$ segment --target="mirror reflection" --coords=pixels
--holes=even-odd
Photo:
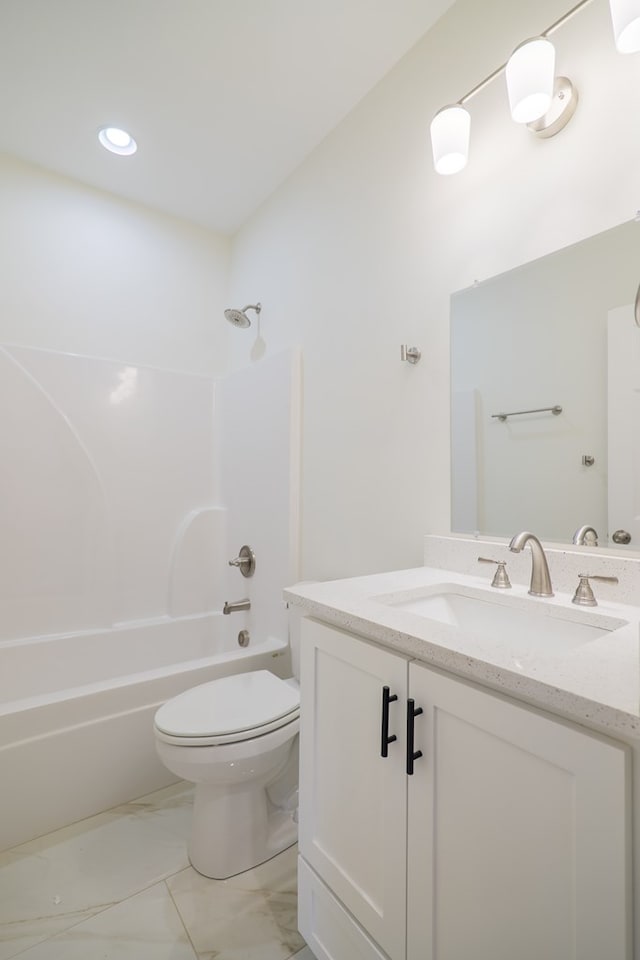
[[[543,539],[571,542],[575,532],[586,524],[596,529],[600,545],[608,545],[613,533],[622,530],[630,534],[630,548],[640,549],[640,329],[634,320],[634,302],[640,279],[640,223],[632,221],[455,294],[451,298],[452,531],[507,537],[527,528]],[[611,545],[620,546],[619,535]]]

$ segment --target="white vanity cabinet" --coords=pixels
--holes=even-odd
[[[406,933],[406,852],[407,818],[403,723],[408,660],[314,621],[303,621],[301,645],[301,702],[304,695],[304,722],[301,716],[299,849],[303,858],[390,957],[404,957]],[[399,738],[389,744],[387,758],[381,759],[381,699],[384,685],[396,699],[389,704],[389,735]],[[307,938],[312,950],[311,932],[307,929]]]
[[[628,960],[630,953],[630,854],[628,749],[599,736],[316,621],[302,621],[302,698],[300,808],[300,930],[319,960],[384,959],[405,960]],[[383,730],[383,688],[389,692],[388,728]],[[408,721],[412,700],[417,716]],[[383,738],[390,741],[383,758]]]

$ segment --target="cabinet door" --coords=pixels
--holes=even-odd
[[[404,773],[404,711],[407,683],[407,660],[339,631],[309,620],[303,620],[301,638],[300,825],[300,854],[384,951],[393,958],[404,957],[406,938],[406,780]],[[381,729],[382,695],[385,684],[398,699],[389,704],[389,734],[398,738],[389,744],[387,758],[381,757]]]
[[[417,664],[410,664],[410,693],[425,712],[415,720],[415,748],[424,751],[410,780],[408,804],[409,838],[408,960],[542,960],[627,960],[630,954],[630,880],[628,860],[630,849],[628,752],[625,747]]]

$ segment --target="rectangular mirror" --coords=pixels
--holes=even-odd
[[[630,549],[640,549],[640,329],[634,321],[634,302],[640,279],[640,223],[632,221],[452,295],[451,302],[451,380],[452,532],[509,537],[527,528],[543,539],[570,542],[577,528],[588,523],[598,531],[600,545],[620,545],[609,541],[616,530],[630,533]]]

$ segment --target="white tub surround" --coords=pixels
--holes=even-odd
[[[3,537],[5,562],[2,580],[3,616],[0,625],[0,641],[92,631],[163,617],[175,610],[179,615],[207,613],[221,607],[224,523],[212,454],[215,385],[212,378],[3,344],[0,348],[0,400],[4,414],[0,422],[0,439],[5,459],[1,490],[8,512]]]
[[[283,587],[299,576],[301,420],[302,399],[300,350],[291,347],[229,375],[217,384],[214,426],[216,439],[215,456],[220,472],[220,496],[226,510],[226,539],[229,559],[237,556],[242,544],[249,544],[256,556],[255,574],[245,579],[237,569],[226,566],[224,599],[232,601],[249,596],[252,606],[245,618],[252,635],[287,637],[287,612],[281,596]],[[228,618],[235,624],[241,619],[236,612]],[[239,330],[235,335],[249,337],[252,332]]]

